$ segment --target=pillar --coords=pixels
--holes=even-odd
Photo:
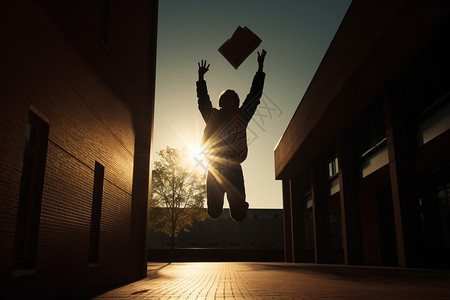
[[[293,262],[293,242],[292,229],[291,206],[290,180],[286,179],[282,179],[283,205],[283,211],[284,233],[284,258],[286,262]]]
[[[389,160],[389,168],[391,184],[396,236],[397,243],[398,263],[400,267],[404,267],[414,265],[413,260],[417,257],[415,241],[416,236],[416,232],[419,232],[418,223],[418,205],[415,201],[414,196],[414,183],[413,152],[415,148],[414,141],[415,130],[412,122],[408,119],[408,115],[404,110],[408,107],[402,94],[401,84],[392,83],[383,98],[385,121],[387,143]]]
[[[327,206],[328,196],[326,174],[327,166],[321,160],[315,163],[312,169],[312,185],[313,207],[314,237],[315,253],[315,263],[324,263],[328,262],[329,250],[329,216]]]
[[[293,249],[294,249],[293,253],[294,261],[297,262],[308,262],[306,245],[305,226],[304,218],[305,214],[305,208],[304,197],[305,190],[302,188],[303,186],[301,179],[298,176],[290,180],[291,201],[292,223]],[[305,175],[309,178],[309,173]]]
[[[358,192],[358,171],[357,156],[354,151],[353,138],[350,133],[345,133],[340,138],[338,144],[338,161],[340,170],[339,175],[341,214],[342,238],[344,257],[344,263],[347,265],[355,265],[362,264],[363,260],[362,251],[361,223],[360,216]]]

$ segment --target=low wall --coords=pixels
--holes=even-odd
[[[207,248],[190,248],[188,249],[181,248],[177,249],[148,249],[148,261],[155,262],[234,262],[241,261],[276,262],[280,262],[284,261],[284,249],[231,249],[219,248],[215,249]]]

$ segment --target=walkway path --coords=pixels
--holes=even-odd
[[[450,270],[432,270],[343,266],[329,265],[273,263],[173,263],[171,264],[149,264],[147,278],[110,291],[96,297],[95,299],[226,299],[356,299],[450,299]]]

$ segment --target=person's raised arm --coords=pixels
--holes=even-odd
[[[202,61],[198,63],[198,80],[196,84],[197,88],[198,107],[202,115],[203,119],[207,122],[212,108],[212,104],[209,97],[207,89],[206,82],[204,79],[204,75],[209,69],[209,63],[207,66],[206,60],[202,60]]]
[[[199,81],[203,81],[204,79],[204,75],[209,69],[210,64],[206,65],[206,60],[200,60],[202,61],[198,63],[198,79]]]
[[[257,57],[258,65],[258,71],[262,72],[263,70],[263,66],[265,57],[267,52],[263,49],[260,55],[259,51],[257,52],[258,54],[258,59]]]
[[[253,79],[252,84],[250,91],[242,105],[241,109],[245,117],[248,123],[256,111],[258,105],[260,104],[260,98],[262,97],[262,93],[264,84],[265,74],[263,71],[264,60],[267,52],[263,48],[261,55],[258,50],[257,63],[258,61],[258,71],[255,75]]]

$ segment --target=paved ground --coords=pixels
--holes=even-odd
[[[359,267],[335,265],[297,264],[277,263],[189,263],[149,264],[147,278],[107,292],[94,299],[225,299],[450,299],[450,270],[441,270]]]

